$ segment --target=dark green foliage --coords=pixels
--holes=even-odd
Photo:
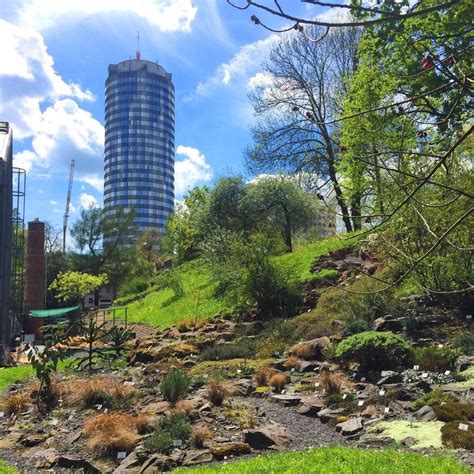
[[[433,408],[439,421],[448,422],[458,420],[470,421],[474,421],[474,403],[447,403],[443,404],[437,405]]]
[[[415,349],[415,361],[417,365],[419,365],[422,370],[426,370],[432,372],[443,372],[446,370],[451,369],[456,359],[460,354],[459,350],[454,350],[446,347],[428,346],[430,347],[418,348]]]
[[[145,439],[143,445],[145,450],[150,453],[155,453],[169,454],[173,449],[173,438],[168,432],[157,430]]]
[[[146,451],[151,453],[156,452],[164,454],[169,454],[173,448],[173,440],[181,440],[183,443],[189,439],[191,432],[191,426],[186,416],[180,413],[176,412],[166,416],[161,422],[159,427],[155,432],[145,439],[144,443],[144,447]]]
[[[411,364],[413,357],[413,350],[410,343],[404,339],[390,332],[382,332],[368,331],[351,336],[339,343],[336,349],[336,356],[345,362],[353,361],[359,363],[362,370],[375,371],[387,369],[395,369],[405,367]]]
[[[146,278],[139,276],[135,276],[130,279],[126,280],[122,286],[120,293],[121,297],[125,297],[129,295],[132,295],[146,291],[149,287],[149,282]]]
[[[466,332],[457,336],[454,340],[454,345],[460,350],[462,354],[469,355],[474,355],[474,332]]]
[[[251,339],[243,339],[233,344],[219,344],[206,349],[201,354],[201,360],[225,360],[242,358],[243,359],[255,357],[256,349],[256,343]]]
[[[325,401],[328,406],[335,405],[343,404],[347,402],[351,402],[354,400],[354,396],[351,392],[346,394],[336,394],[329,395],[325,397]]]
[[[189,439],[191,432],[191,426],[189,421],[187,417],[183,414],[178,412],[174,412],[169,415],[165,416],[160,423],[160,430],[167,432],[171,435],[173,439],[179,439],[183,441],[183,442]]]
[[[52,408],[57,401],[53,388],[52,376],[57,370],[58,363],[66,358],[66,352],[58,346],[66,340],[68,328],[66,323],[58,323],[60,324],[43,326],[42,330],[43,336],[44,349],[40,352],[34,344],[26,344],[24,351],[27,353],[27,357],[35,372],[35,374],[40,383],[38,390],[33,391],[31,395],[35,400],[39,411],[44,414],[48,409]]]
[[[436,388],[430,392],[425,394],[414,402],[412,405],[415,410],[419,409],[426,405],[432,406],[433,407],[439,405],[443,403],[452,403],[457,401],[455,397],[452,394],[443,392],[440,388]]]
[[[452,449],[462,448],[472,452],[474,449],[474,423],[456,420],[446,423],[441,429],[442,437],[442,441],[445,446]],[[469,426],[467,431],[460,430],[459,427],[460,422]]]
[[[87,369],[91,374],[98,362],[103,357],[104,349],[96,346],[100,340],[106,337],[107,333],[105,329],[107,322],[99,324],[93,314],[86,316],[85,320],[80,320],[77,325],[79,333],[84,339],[87,344],[86,350],[88,354],[85,358],[77,359],[74,363],[78,369]]]
[[[134,333],[128,329],[123,327],[114,326],[112,329],[107,332],[104,338],[106,342],[108,342],[115,353],[115,358],[118,359],[127,351],[126,343],[134,338]]]
[[[173,370],[164,377],[159,386],[160,391],[165,399],[169,402],[174,406],[179,400],[183,398],[188,391],[190,385],[190,381],[187,375],[183,371],[177,370]]]

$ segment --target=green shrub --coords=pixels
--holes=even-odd
[[[204,350],[200,355],[201,360],[212,360],[216,361],[218,360],[243,359],[255,357],[256,349],[256,343],[251,339],[243,339],[233,344],[222,344],[213,346]]]
[[[170,289],[173,291],[174,295],[172,299],[176,300],[184,296],[185,292],[181,276],[176,270],[170,269],[166,270],[156,277],[155,281],[157,286],[161,289]]]
[[[433,407],[440,404],[445,403],[451,403],[457,401],[455,397],[451,393],[447,393],[443,392],[440,388],[436,388],[430,392],[425,394],[414,402],[412,403],[413,408],[417,410],[421,408],[426,405]]]
[[[437,416],[438,420],[442,421],[447,422],[458,420],[470,421],[474,421],[474,403],[444,403],[446,404],[441,404],[434,407],[434,410]]]
[[[165,432],[169,433],[173,439],[179,439],[183,441],[183,442],[189,439],[191,432],[191,426],[189,421],[187,417],[182,413],[178,412],[174,412],[169,415],[165,416],[160,423],[160,429]]]
[[[145,450],[150,453],[156,453],[169,454],[173,449],[173,437],[167,432],[158,430],[145,439],[143,445]]]
[[[452,449],[462,448],[470,451],[474,451],[474,423],[456,420],[446,423],[441,429],[442,441],[445,446]],[[461,423],[468,425],[468,431],[459,430],[459,424]]]
[[[368,331],[351,336],[339,343],[336,349],[336,356],[345,362],[352,361],[358,362],[362,370],[374,370],[395,369],[405,367],[411,364],[413,357],[413,350],[411,344],[404,339],[390,332],[382,332]]]
[[[120,296],[124,297],[141,293],[147,290],[149,286],[149,282],[146,278],[139,276],[135,276],[129,280],[124,283],[121,287]]]
[[[455,350],[445,347],[429,346],[415,349],[415,361],[417,365],[419,365],[422,370],[426,370],[432,372],[443,372],[446,370],[451,369],[456,359],[460,354],[459,350]]]
[[[186,393],[189,391],[190,381],[187,375],[183,372],[179,370],[173,370],[168,374],[164,377],[159,386],[160,391],[165,399],[169,402],[174,406],[176,402],[183,398]]]
[[[466,332],[455,337],[454,342],[455,347],[459,349],[462,354],[469,355],[474,355],[474,332]]]

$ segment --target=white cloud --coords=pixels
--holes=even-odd
[[[258,72],[248,80],[248,86],[250,89],[254,89],[260,87],[269,87],[273,85],[274,81],[274,79],[272,75],[266,72]]]
[[[178,31],[187,32],[191,31],[191,26],[198,10],[193,4],[193,0],[69,0],[65,1],[51,0],[30,0],[23,2],[21,9],[17,13],[18,21],[22,26],[33,27],[41,31],[53,26],[63,20],[72,18],[76,21],[83,19],[91,15],[109,13],[121,13],[134,14],[143,18],[163,32],[174,32]]]
[[[92,207],[97,207],[98,203],[97,199],[92,195],[87,193],[81,193],[80,198],[80,204],[82,208],[87,209],[91,208]]]
[[[57,204],[57,201],[54,200],[50,200],[49,203],[54,206],[58,205]]]
[[[38,131],[41,125],[41,104],[47,100],[54,101],[66,97],[89,101],[95,99],[89,90],[83,90],[80,85],[66,82],[55,70],[53,58],[49,55],[42,35],[33,29],[19,27],[0,19],[0,43],[2,47],[3,55],[0,64],[0,77],[1,85],[0,89],[1,115],[13,124],[15,137],[20,139],[32,136]]]
[[[75,180],[83,181],[100,190],[102,185],[104,128],[90,113],[80,108],[74,100],[68,98],[58,101],[53,105],[47,108],[40,116],[40,121],[38,129],[32,140],[32,150],[24,150],[14,155],[15,165],[30,170],[34,167],[48,169],[54,166],[54,169],[68,172],[70,160],[74,159],[76,163],[75,172]]]
[[[209,96],[218,89],[222,87],[227,87],[239,81],[248,82],[249,77],[257,73],[261,68],[261,64],[268,54],[271,48],[277,41],[280,36],[273,34],[262,40],[242,46],[239,50],[228,62],[220,64],[215,71],[214,74],[204,81],[198,84],[193,94],[187,97],[188,101],[201,97]]]
[[[206,161],[205,157],[198,149],[179,145],[176,150],[177,154],[185,157],[185,159],[175,162],[175,192],[177,196],[180,196],[188,190],[195,186],[199,181],[209,181],[212,177],[212,168]]]

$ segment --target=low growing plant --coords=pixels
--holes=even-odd
[[[457,401],[455,397],[450,393],[443,392],[440,388],[436,388],[430,392],[425,394],[414,402],[412,403],[412,407],[417,410],[421,408],[426,405],[433,407],[439,405],[443,403],[452,403]]]
[[[461,448],[473,452],[474,450],[474,423],[457,420],[455,421],[451,421],[442,426],[441,430],[443,446],[453,449],[457,449]],[[467,431],[459,429],[459,424],[462,423],[468,426]]]
[[[452,349],[445,347],[429,346],[415,349],[415,363],[423,370],[434,372],[444,372],[445,370],[452,369],[454,363],[456,359],[460,354],[460,351],[456,349]]]
[[[459,349],[462,354],[469,355],[474,355],[474,332],[466,332],[459,335],[454,338],[454,346]]]
[[[207,391],[208,397],[211,403],[216,406],[221,406],[227,393],[223,385],[218,382],[213,382],[208,386]]]
[[[211,429],[206,426],[202,425],[196,425],[192,430],[191,437],[191,441],[194,447],[200,449],[204,448],[204,443],[208,440],[212,439],[213,435]]]
[[[457,420],[470,421],[474,421],[474,403],[445,403],[443,404],[437,405],[433,408],[439,421],[448,422]]]
[[[289,381],[288,377],[284,374],[280,373],[277,373],[270,378],[269,383],[277,392],[281,392]]]
[[[343,379],[341,374],[337,373],[332,373],[327,370],[323,370],[319,378],[320,384],[324,391],[325,395],[329,396],[330,395],[336,395],[341,393]]]
[[[202,361],[209,360],[222,360],[254,358],[256,349],[254,341],[249,339],[242,339],[234,344],[219,344],[206,349],[202,352],[200,357]]]
[[[175,369],[165,376],[161,382],[159,386],[160,391],[165,399],[174,406],[179,400],[183,398],[188,391],[190,386],[190,381],[187,375],[182,371]]]
[[[30,394],[26,391],[20,391],[22,392],[12,393],[7,395],[0,401],[0,405],[2,409],[6,415],[18,415],[26,410],[30,401]]]
[[[369,331],[353,335],[339,343],[336,349],[335,355],[343,361],[347,362],[351,361],[359,363],[361,370],[372,371],[377,371],[387,369],[396,369],[409,366],[413,360],[413,350],[411,344],[405,339],[390,332],[383,332]]]

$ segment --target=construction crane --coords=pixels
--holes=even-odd
[[[71,160],[70,165],[70,171],[68,189],[64,218],[63,219],[63,253],[67,252],[66,251],[66,240],[67,228],[69,213],[72,189],[73,180],[75,164],[75,160]]]

